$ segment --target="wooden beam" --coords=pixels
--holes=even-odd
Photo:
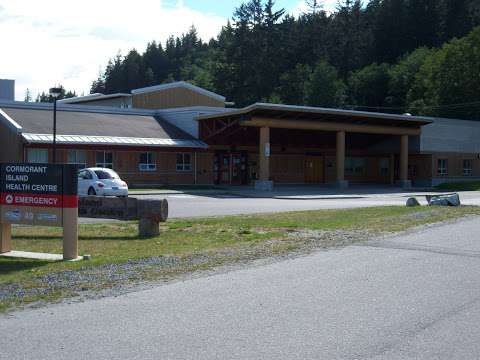
[[[408,136],[404,135],[402,135],[400,139],[401,140],[400,151],[400,181],[407,181],[408,179],[408,152],[409,154]]]
[[[214,131],[209,133],[208,135],[203,138],[206,140],[210,139],[212,138],[219,134],[220,134],[226,130],[239,123],[239,120],[233,120],[229,119],[227,123],[226,123],[222,121],[222,127],[218,129],[214,129]]]
[[[240,125],[245,126],[279,128],[289,129],[308,130],[331,131],[337,132],[340,131],[352,133],[376,134],[395,135],[404,135],[417,136],[421,134],[421,128],[416,128],[400,127],[380,125],[364,125],[343,123],[327,122],[296,120],[282,120],[271,118],[255,117],[250,120],[240,121]]]

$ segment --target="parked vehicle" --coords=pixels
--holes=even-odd
[[[128,196],[128,186],[126,182],[120,179],[119,175],[111,169],[107,168],[86,168],[79,171],[78,176],[78,194],[81,196],[91,195],[106,196],[113,196],[124,197]]]

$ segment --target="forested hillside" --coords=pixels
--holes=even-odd
[[[355,109],[476,119],[480,120],[480,27],[480,0],[372,0],[366,4],[360,1],[342,0],[333,14],[322,10],[321,1],[309,0],[310,11],[295,18],[276,7],[274,0],[250,0],[236,9],[230,22],[220,32],[217,38],[206,43],[199,38],[194,28],[180,37],[169,37],[164,44],[153,40],[142,55],[134,49],[124,56],[119,54],[108,62],[105,72],[92,85],[91,91],[104,93],[127,92],[132,89],[171,81],[184,80],[224,95],[238,107],[260,101],[290,104],[348,108]]]

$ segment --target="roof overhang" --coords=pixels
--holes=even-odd
[[[423,126],[432,123],[432,119],[421,117],[403,115],[367,112],[348,110],[311,107],[271,104],[257,103],[242,109],[234,110],[219,114],[203,115],[196,118],[200,121],[211,119],[227,120],[238,119],[240,126],[263,127],[280,128],[306,130],[341,131],[360,133],[402,135],[419,135]]]
[[[64,145],[107,145],[116,146],[155,147],[198,148],[205,149],[209,146],[201,140],[185,140],[150,138],[117,137],[105,136],[66,135],[65,135],[57,135],[56,140],[57,144]],[[30,144],[51,144],[53,141],[53,134],[41,134],[23,133],[22,136],[25,141]]]

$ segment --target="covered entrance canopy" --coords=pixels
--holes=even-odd
[[[421,133],[421,127],[432,122],[427,118],[402,115],[310,107],[258,103],[248,107],[219,114],[207,115],[198,117],[200,124],[200,138],[214,149],[240,149],[254,146],[258,155],[258,175],[255,183],[258,188],[270,189],[273,184],[271,174],[271,158],[273,154],[271,144],[280,145],[282,150],[289,146],[315,149],[325,153],[329,148],[334,152],[336,173],[335,180],[338,186],[345,187],[349,185],[345,178],[345,165],[346,147],[360,150],[372,145],[387,142],[390,146],[397,143],[398,137],[399,171],[398,179],[401,186],[409,186],[408,173],[409,137],[418,137]]]

